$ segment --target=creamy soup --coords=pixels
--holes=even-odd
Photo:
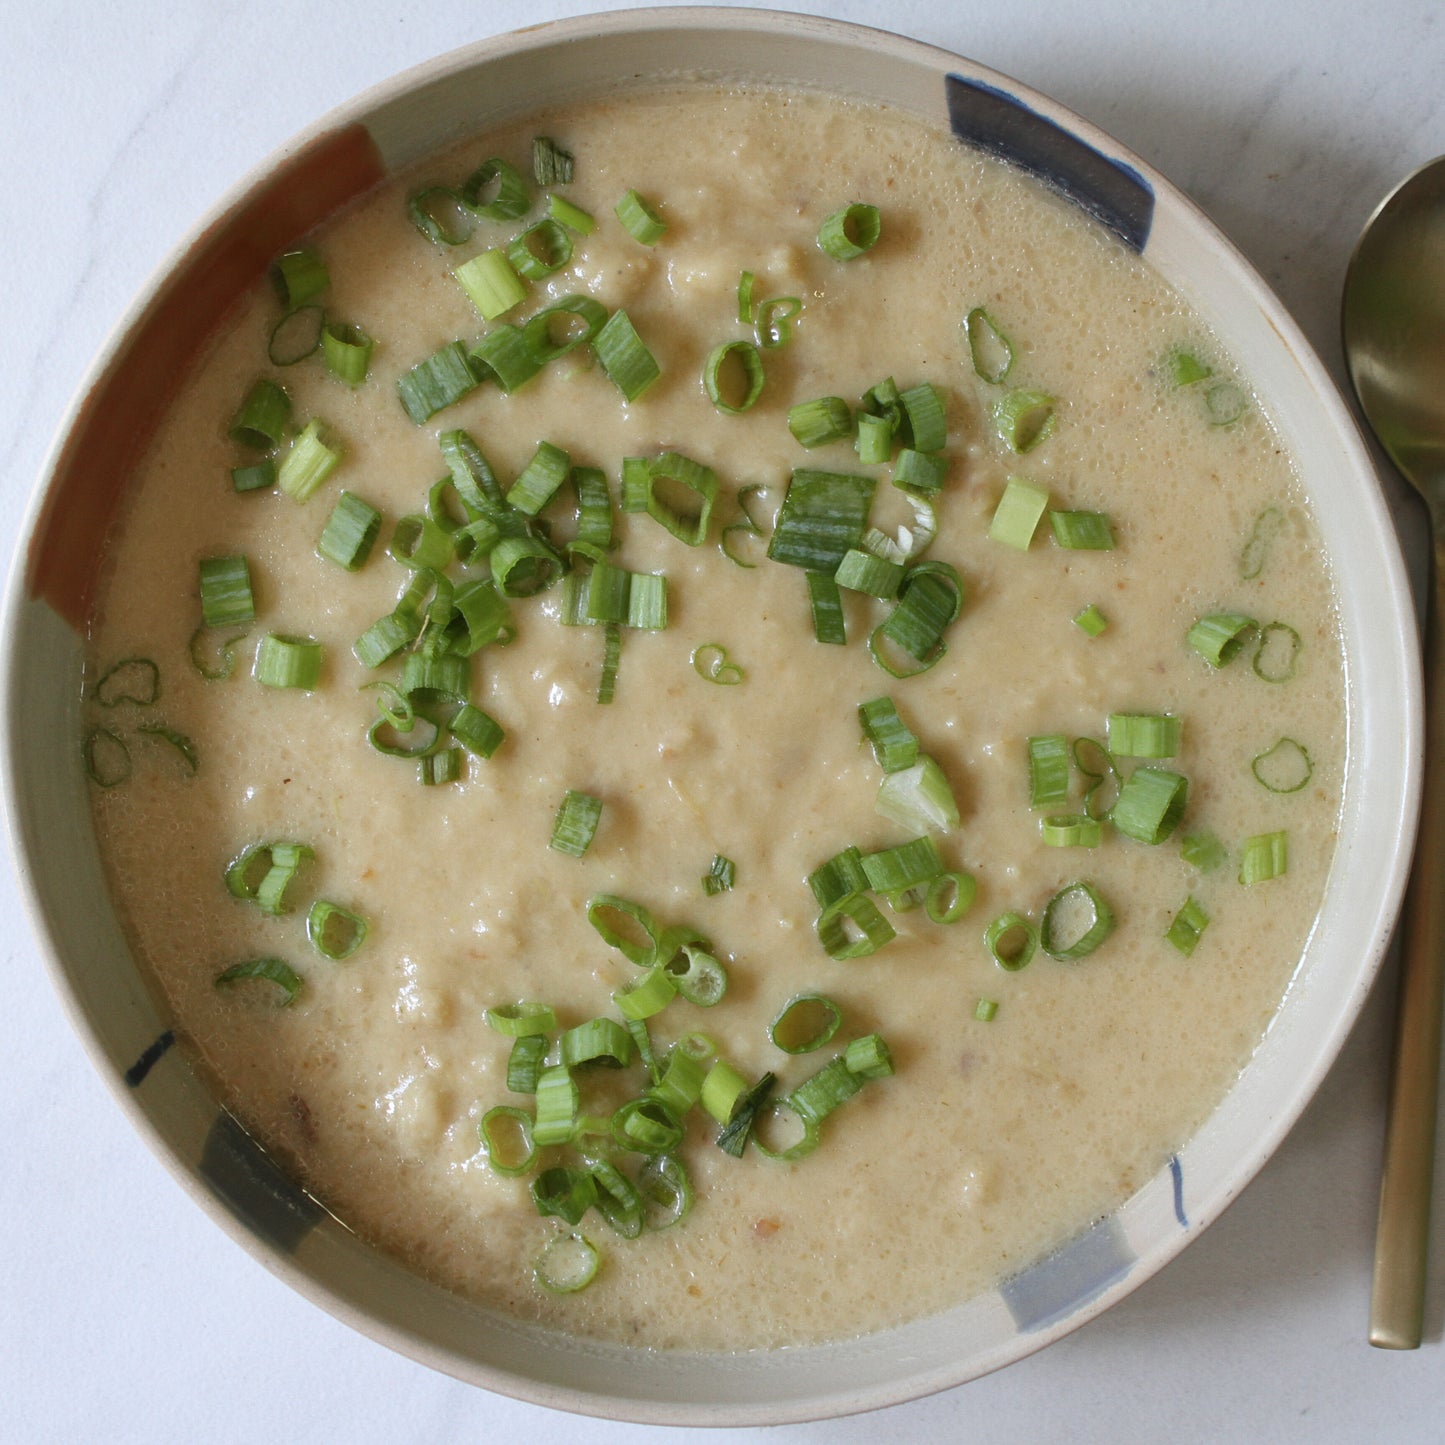
[[[330,277],[314,304],[376,340],[365,381],[350,387],[318,355],[277,367],[267,349],[303,348],[270,287],[259,287],[180,394],[137,479],[94,621],[89,702],[96,819],[118,908],[182,1038],[244,1126],[344,1222],[432,1278],[513,1315],[648,1346],[737,1350],[852,1336],[943,1309],[1023,1269],[1111,1210],[1160,1170],[1226,1093],[1280,1004],[1320,903],[1336,829],[1343,752],[1342,667],[1328,572],[1303,493],[1247,375],[1148,267],[1065,201],[905,116],[814,97],[688,88],[581,106],[489,134],[357,205],[310,242]],[[548,1041],[597,1017],[623,1021],[612,996],[645,976],[593,923],[625,925],[597,896],[625,899],[694,946],[673,964],[727,990],[711,1007],[678,995],[645,1022],[655,1056],[697,1033],[722,1118],[770,1071],[777,1079],[755,1127],[775,1155],[802,1135],[810,1078],[828,1066],[850,1094],[815,1125],[817,1147],[792,1160],[717,1148],[719,1121],[672,1098],[692,1208],[670,1225],[662,1187],[637,1238],[590,1207],[575,1224],[534,1201],[606,1156],[627,1182],[669,1175],[611,1138],[607,1117],[653,1084],[643,1063],[573,1069],[581,1131],[514,1175],[496,1115],[491,1159],[479,1125],[499,1105],[534,1113],[536,1096],[507,1088],[512,1042],[487,1015],[525,1000],[555,1011]],[[367,744],[420,640],[372,668],[352,651],[417,575],[389,554],[429,548],[438,533],[409,523],[450,468],[438,438],[461,429],[541,519],[571,578],[508,600],[506,628],[461,665],[464,693],[505,735],[446,736],[459,700],[431,699],[397,746],[415,746],[440,724],[441,762],[394,757]],[[469,348],[570,295],[626,316],[661,374],[629,401],[621,362],[582,343],[507,392],[493,376],[417,422],[399,402],[398,382],[457,337]],[[454,273],[545,216],[549,191],[596,220],[558,270],[520,284],[521,302],[486,321]],[[306,501],[231,478],[264,458],[227,435],[244,397],[265,376],[291,400],[281,470],[314,420],[342,458]],[[446,247],[414,225],[407,199],[431,185],[457,188],[490,156],[518,167],[531,209]],[[573,549],[578,490],[571,476],[547,499],[545,443],[606,477],[616,548]],[[256,620],[197,632],[201,561],[246,558]],[[379,541],[354,572],[316,550],[343,490],[381,514]],[[836,1004],[838,1031],[811,1053],[780,1050],[769,1025],[801,993]],[[944,613],[913,659],[882,636],[870,651],[870,639],[930,574]],[[267,686],[253,674],[265,636],[320,643],[314,686]],[[629,574],[665,577],[666,616],[608,612],[598,557]],[[550,1243],[577,1234],[602,1261],[585,1289],[549,1291],[534,1270]],[[490,575],[526,591],[481,526],[440,567],[456,592]],[[827,217],[858,201],[878,208],[877,244],[838,260],[817,243]],[[334,961],[307,941],[307,914],[319,899],[366,920],[361,945]],[[703,382],[710,355],[733,340],[717,385],[737,406],[756,358],[763,390],[746,410],[720,410]],[[576,157],[572,180],[535,184],[531,144],[543,134]],[[859,706],[891,699],[901,751],[868,745]],[[637,240],[613,209],[633,189],[666,229]],[[1047,921],[1054,954],[1098,924],[1077,959],[1030,949],[1051,898],[1080,880]],[[712,471],[717,495],[701,529],[699,494],[671,452]],[[808,532],[809,497],[833,487],[845,518]],[[550,845],[567,794],[601,812]],[[890,377],[913,404],[891,436],[887,395],[861,400]],[[227,872],[255,844],[310,848],[291,877],[280,849]],[[822,546],[819,583],[775,553]],[[426,582],[415,595],[438,636],[451,615]],[[817,446],[794,407],[826,397]],[[249,897],[270,862],[280,912]],[[819,869],[852,847],[874,873]],[[356,940],[341,913],[327,927],[333,954]],[[1137,821],[1107,817],[1121,779]],[[449,228],[463,219],[436,193],[425,204]],[[621,582],[644,612],[660,584]],[[469,519],[451,493],[438,531]],[[1213,649],[1190,629],[1223,614]],[[863,246],[869,217],[855,214],[843,232]],[[613,700],[598,701],[611,646]]]

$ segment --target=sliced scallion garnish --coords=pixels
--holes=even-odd
[[[1209,921],[1209,917],[1197,901],[1190,895],[1177,913],[1165,935],[1166,940],[1180,953],[1187,957],[1193,954]]]
[[[843,261],[854,259],[872,248],[881,237],[881,217],[877,207],[866,203],[853,203],[834,212],[825,219],[818,233],[817,244],[833,259]]]
[[[479,379],[470,362],[465,344],[458,340],[447,344],[398,377],[396,384],[399,397],[410,419],[419,426],[437,412],[462,399],[479,385]]]
[[[1049,517],[1056,545],[1071,550],[1113,550],[1115,543],[1108,514],[1095,511],[1066,511],[1050,510]]]
[[[1033,957],[1038,945],[1038,932],[1027,918],[1015,911],[1009,911],[992,920],[983,933],[985,947],[998,966],[1006,971],[1015,972],[1025,968]]]
[[[278,634],[267,634],[261,640],[255,656],[253,674],[257,681],[268,687],[310,691],[315,689],[320,679],[324,656],[322,644],[311,638]]]
[[[275,367],[286,367],[294,365],[314,354],[321,345],[325,321],[324,309],[319,306],[303,306],[286,314],[274,325],[268,340],[267,358]]]
[[[875,804],[878,813],[901,826],[915,831],[925,829],[946,834],[956,830],[960,820],[958,806],[947,778],[939,764],[931,757],[925,755],[913,766],[888,774],[880,785]]]
[[[138,724],[137,733],[165,743],[180,755],[191,775],[197,774],[199,764],[198,754],[192,739],[160,722]]]
[[[1308,784],[1313,774],[1313,765],[1308,751],[1292,737],[1281,737],[1274,745],[1252,758],[1251,770],[1257,781],[1271,793],[1282,794],[1298,792]]]
[[[1097,847],[1101,841],[1102,831],[1100,822],[1084,814],[1047,815],[1040,820],[1040,839],[1045,846],[1060,847]]]
[[[1223,667],[1241,650],[1258,625],[1253,618],[1237,613],[1220,613],[1201,617],[1190,628],[1186,638],[1187,644],[1215,668]]]
[[[538,1215],[555,1216],[574,1226],[597,1201],[597,1184],[589,1171],[565,1165],[554,1165],[542,1171],[531,1181],[530,1190]],[[533,1138],[538,1138],[534,1127]]]
[[[1107,746],[1111,756],[1157,759],[1174,757],[1178,753],[1181,740],[1181,723],[1178,717],[1167,714],[1115,714],[1107,716]]]
[[[919,741],[902,720],[891,697],[881,696],[859,704],[858,713],[864,736],[872,748],[876,760],[885,773],[894,773],[914,766],[919,757]]]
[[[772,560],[832,576],[845,554],[861,543],[876,485],[874,479],[863,475],[798,468],[791,475],[767,553]]]
[[[312,420],[297,437],[277,468],[277,484],[280,490],[298,502],[306,501],[335,470],[343,458],[340,447],[332,444],[329,434],[319,420]]]
[[[706,393],[715,408],[728,414],[740,414],[751,408],[761,396],[765,381],[763,365],[757,347],[744,340],[735,340],[718,345],[709,355],[704,366],[703,380]]]
[[[308,249],[297,249],[282,254],[270,266],[268,274],[279,300],[286,309],[291,310],[304,305],[325,290],[329,284],[329,275],[326,265],[316,253]]]
[[[1288,871],[1288,834],[1282,830],[1246,838],[1241,848],[1239,882],[1250,885],[1282,876]]]
[[[846,645],[846,619],[842,609],[841,595],[838,583],[831,574],[820,571],[807,571],[806,577],[814,635],[818,642],[831,645]]]
[[[103,674],[94,686],[92,696],[100,706],[110,708],[123,704],[128,704],[145,707],[157,702],[161,694],[159,669],[153,660],[146,658],[126,658],[116,663]]]
[[[853,426],[851,409],[844,399],[834,396],[825,396],[796,404],[788,409],[787,425],[794,438],[805,448],[814,448],[851,436]]]
[[[222,557],[201,559],[199,563],[199,587],[204,626],[215,628],[233,627],[254,621],[256,612],[248,562],[244,555],[236,554]]]
[[[380,512],[351,492],[342,490],[317,542],[316,549],[320,556],[350,571],[359,570],[368,559],[380,531],[382,519]]]
[[[1008,479],[989,526],[989,538],[1021,551],[1028,551],[1039,522],[1048,506],[1049,494],[1047,489],[1018,476],[1013,476]]]
[[[1275,621],[1260,628],[1253,663],[1254,673],[1267,682],[1282,683],[1291,680],[1297,672],[1299,655],[1302,649],[1302,639],[1295,629],[1282,622]]]
[[[1181,856],[1186,863],[1202,872],[1213,871],[1226,860],[1227,853],[1222,843],[1211,831],[1202,831],[1184,836],[1181,845]]]
[[[1245,580],[1253,580],[1260,575],[1267,563],[1274,544],[1285,523],[1285,514],[1279,507],[1269,506],[1262,510],[1257,516],[1250,536],[1241,553],[1239,565],[1240,577]]]
[[[555,818],[549,848],[580,858],[586,853],[592,842],[601,817],[603,806],[601,799],[577,790],[568,790]]]
[[[709,897],[719,893],[729,891],[735,886],[736,876],[736,864],[724,855],[719,854],[714,856],[708,872],[702,878],[703,889]]]
[[[483,162],[464,182],[460,192],[463,203],[478,216],[495,221],[518,219],[530,209],[531,199],[527,186],[519,171],[504,159],[493,157]]]
[[[706,680],[721,685],[737,685],[744,681],[746,675],[741,666],[730,660],[727,649],[718,643],[705,643],[694,650],[691,659],[694,670]]]
[[[275,984],[283,993],[282,1006],[290,1005],[301,991],[303,984],[301,977],[283,960],[272,957],[232,965],[216,976],[214,981],[217,987],[229,987],[246,981],[259,980]]]
[[[1067,739],[1061,734],[1035,736],[1028,738],[1027,745],[1030,785],[1030,807],[1056,807],[1067,800],[1069,789],[1069,751]]]
[[[1001,384],[1007,377],[1014,362],[1014,347],[984,307],[976,306],[968,313],[964,325],[974,372],[983,380],[991,384]]]
[[[1073,961],[1092,954],[1111,933],[1115,925],[1114,915],[1094,884],[1086,881],[1075,881],[1060,889],[1046,905],[1039,934],[1041,947],[1053,958]]]
[[[535,1162],[537,1151],[533,1138],[531,1116],[524,1109],[503,1105],[486,1110],[478,1124],[479,1137],[490,1166],[496,1173],[506,1176],[517,1176],[527,1173]]]
[[[365,941],[369,930],[368,922],[358,914],[328,900],[318,899],[312,905],[308,913],[306,926],[308,938],[315,950],[331,961],[342,961],[352,956]]]
[[[1182,816],[1187,802],[1188,783],[1185,777],[1169,770],[1140,766],[1124,782],[1109,816],[1118,831],[1145,844],[1158,845],[1171,834]]]
[[[464,244],[472,236],[476,223],[476,214],[465,205],[457,191],[441,185],[431,185],[410,196],[407,202],[407,212],[414,225],[430,240],[438,244],[453,246]]]
[[[769,1037],[775,1046],[784,1052],[795,1055],[811,1052],[829,1043],[841,1025],[843,1014],[838,1004],[826,996],[815,993],[797,994],[787,1002],[774,1018],[768,1029]]]
[[[619,309],[613,313],[592,339],[592,345],[600,365],[629,403],[636,401],[661,375],[661,369],[653,355],[644,343],[624,310]]]
[[[321,331],[321,346],[327,367],[331,374],[349,386],[356,387],[366,379],[375,342],[363,329],[353,324],[343,323],[327,323]]]
[[[573,248],[571,240],[563,226],[555,219],[545,218],[526,229],[508,246],[505,254],[509,263],[519,276],[532,281],[541,281],[571,261]]]
[[[87,734],[82,751],[84,765],[87,776],[98,786],[107,788],[119,785],[130,778],[133,768],[129,750],[120,735],[110,728],[96,727]]]
[[[515,270],[506,253],[499,249],[491,249],[477,255],[456,268],[452,274],[482,318],[489,321],[498,319],[526,298],[527,288]]]
[[[817,936],[830,957],[840,961],[871,955],[896,937],[896,932],[865,892],[857,892],[836,900],[825,907],[816,922]]]
[[[584,237],[591,234],[595,226],[595,218],[589,213],[554,193],[547,196],[548,214],[575,233]]]
[[[991,404],[991,416],[999,439],[1015,453],[1022,454],[1032,451],[1052,434],[1057,422],[1056,399],[1047,393],[1029,389],[1016,389],[1004,393]]]
[[[971,908],[977,893],[977,884],[973,875],[959,871],[943,871],[928,883],[924,901],[925,915],[935,924],[949,926],[962,918]]]
[[[634,189],[629,189],[617,203],[614,209],[618,219],[633,239],[646,246],[653,246],[667,230],[666,224],[653,206]]]
[[[1089,637],[1096,638],[1104,632],[1108,625],[1107,619],[1096,604],[1089,604],[1072,618],[1073,622]]]

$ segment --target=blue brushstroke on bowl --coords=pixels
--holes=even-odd
[[[1149,237],[1154,209],[1154,193],[1148,182],[1132,167],[1107,156],[1004,90],[950,73],[945,78],[947,108],[955,136],[1026,171],[1058,191],[1110,229],[1124,244],[1142,255]]]
[[[1173,1200],[1175,1216],[1181,1228],[1189,1229],[1189,1221],[1184,1207],[1183,1192],[1183,1176],[1182,1163],[1177,1155],[1170,1158],[1170,1166],[1173,1188]]]
[[[221,1111],[206,1137],[198,1172],[215,1194],[251,1232],[283,1253],[291,1254],[325,1214],[321,1206],[288,1178],[233,1117]]]
[[[1114,1216],[1109,1216],[1066,1244],[1062,1249],[1002,1284],[998,1289],[1021,1334],[1043,1330],[1065,1319],[1127,1275],[1138,1259]]]
[[[166,1030],[157,1037],[125,1072],[123,1078],[129,1087],[136,1088],[143,1082],[154,1066],[175,1042],[175,1036],[172,1030]]]

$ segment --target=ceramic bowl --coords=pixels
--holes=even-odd
[[[1171,1258],[1230,1202],[1278,1144],[1328,1069],[1361,1005],[1386,945],[1407,865],[1420,777],[1421,711],[1415,626],[1394,533],[1359,435],[1325,371],[1276,297],[1199,211],[1142,160],[1048,99],[965,60],[902,38],[833,22],[751,9],[642,10],[566,21],[487,41],[402,75],[327,117],[247,178],[180,248],[116,330],[76,401],[35,498],[11,584],[4,633],[4,775],[12,840],[39,940],[80,1033],[140,1133],[217,1222],[296,1289],[369,1335],[432,1366],[491,1389],[570,1410],[639,1421],[729,1425],[811,1419],[893,1403],[968,1380],[1034,1351],[1104,1310]],[[104,886],[81,768],[54,768],[53,738],[71,738],[80,757],[82,638],[108,528],[169,388],[232,297],[299,236],[363,189],[498,116],[659,75],[699,72],[791,84],[892,104],[1027,169],[1083,207],[1151,262],[1248,366],[1306,480],[1335,574],[1347,669],[1348,754],[1339,842],[1322,913],[1282,1009],[1234,1089],[1174,1161],[1112,1215],[1001,1288],[943,1314],[857,1341],[737,1356],[645,1353],[548,1334],[491,1316],[363,1245],[285,1178],[218,1107],[181,1052],[132,962]]]

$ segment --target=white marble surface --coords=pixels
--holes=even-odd
[[[502,1399],[431,1373],[365,1340],[298,1299],[222,1236],[140,1145],[90,1066],[44,976],[8,868],[0,876],[0,944],[6,981],[0,1047],[11,1081],[0,1097],[0,1438],[19,1442],[280,1440],[394,1442],[496,1438],[515,1430],[541,1443],[680,1439],[689,1432],[584,1421]],[[50,439],[96,348],[147,276],[216,196],[305,122],[390,73],[491,32],[604,7],[577,0],[431,0],[425,7],[317,0],[133,0],[126,5],[0,0],[0,156],[7,202],[0,209],[0,329],[11,357],[0,399],[0,539],[7,550]],[[1385,978],[1305,1119],[1238,1204],[1174,1264],[1103,1318],[1037,1357],[955,1391],[865,1418],[781,1429],[778,1440],[1113,1441],[1167,1435],[1177,1441],[1445,1440],[1445,1204],[1438,1211],[1425,1348],[1405,1355],[1370,1350],[1364,1336],[1392,986]],[[1217,0],[1185,6],[1150,0],[1038,0],[960,6],[941,0],[818,0],[817,11],[900,30],[975,58],[1048,92],[1132,146],[1194,196],[1274,284],[1338,376],[1338,290],[1353,237],[1376,199],[1410,168],[1445,148],[1445,13],[1437,0]]]

